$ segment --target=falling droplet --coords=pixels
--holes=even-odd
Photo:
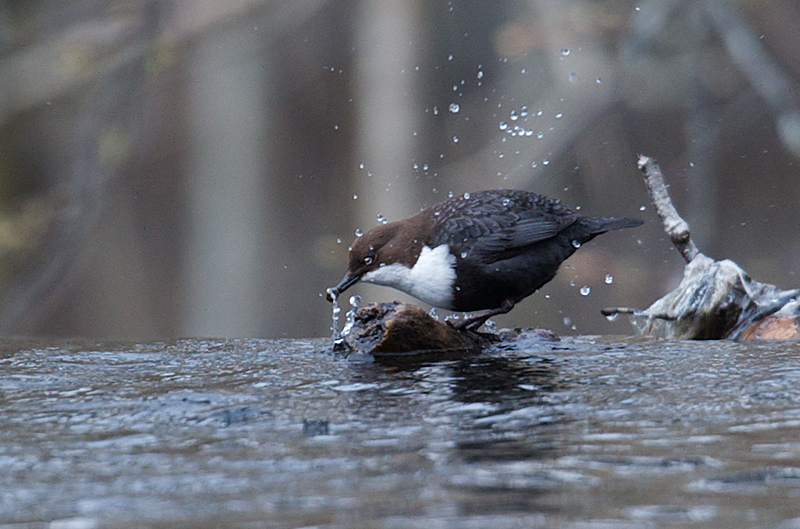
[[[353,199],[356,200],[358,199],[358,195],[357,194],[353,194]]]
[[[571,241],[572,246],[577,249],[581,247],[581,243],[579,241],[575,240]]]
[[[342,244],[342,242],[343,242],[341,238],[337,238],[337,241],[336,239],[337,244]]]
[[[364,233],[363,232],[360,228],[357,228],[355,231],[355,236],[359,238],[363,236]]]
[[[454,58],[455,57],[451,54],[449,55],[448,56],[448,61],[452,61]]]
[[[499,124],[499,128],[500,130],[504,130],[508,129],[508,125],[505,121],[501,121]]]
[[[453,136],[452,140],[454,144],[459,142],[459,140],[458,136]]]
[[[597,76],[596,81],[597,84],[601,84],[602,81],[600,77],[598,77]]]
[[[605,283],[608,284],[612,284],[614,280],[613,276],[610,273],[605,275]]]
[[[505,198],[502,200],[502,204],[505,208],[506,207],[511,203],[511,199],[509,198]]]
[[[570,49],[566,48],[562,48],[561,51],[561,56],[564,57],[568,56],[570,53]]]
[[[509,117],[512,121],[516,121],[518,118],[519,117],[516,111],[514,110],[512,110]]]
[[[360,163],[359,167],[360,169],[364,169],[365,167],[365,163],[361,162],[363,163]]]
[[[639,211],[644,211],[646,210],[646,206],[645,205],[642,205],[639,207]]]
[[[422,168],[424,171],[428,171],[429,169],[429,164],[423,164]]]
[[[465,199],[469,199],[470,198],[470,194],[469,192],[465,192],[463,195],[464,200]]]
[[[462,259],[466,259],[468,255],[468,252],[464,251],[460,253],[460,255]]]
[[[591,289],[589,286],[585,285],[580,288],[580,294],[583,296],[587,296],[591,293]]]
[[[555,115],[556,120],[557,119],[558,119],[562,118],[563,114],[563,113],[560,112]]]
[[[460,105],[456,103],[451,103],[449,106],[449,111],[452,113],[458,113],[460,110]]]
[[[454,191],[449,191],[448,194],[448,198],[453,198],[455,196],[453,192]]]
[[[377,219],[380,223],[385,224],[389,223],[388,222],[388,219],[382,215],[381,214],[377,214]]]
[[[482,79],[484,75],[484,72],[481,70],[480,69],[477,73],[477,79]]]

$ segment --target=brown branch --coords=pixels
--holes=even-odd
[[[700,252],[692,240],[688,223],[679,215],[672,203],[666,188],[663,175],[656,161],[646,155],[639,155],[638,162],[638,167],[644,174],[645,183],[652,201],[668,235],[687,263],[691,262]]]

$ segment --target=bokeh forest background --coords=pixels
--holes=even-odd
[[[699,248],[713,258],[732,258],[758,279],[788,288],[800,286],[800,113],[800,4],[795,0],[492,0],[329,0],[70,0],[5,0],[0,3],[0,334],[147,340],[180,337],[308,337],[329,335],[331,312],[322,292],[341,278],[354,231],[375,226],[379,214],[394,221],[455,193],[494,188],[521,188],[555,196],[589,214],[639,216],[648,222],[644,227],[606,235],[581,248],[553,282],[497,321],[502,326],[542,326],[563,334],[630,333],[627,321],[607,322],[598,311],[605,306],[647,306],[678,283],[684,264],[661,229],[635,164],[639,152],[659,159],[678,209],[690,223]],[[358,286],[365,301],[410,299],[384,287]]]

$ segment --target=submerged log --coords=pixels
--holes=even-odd
[[[729,260],[715,261],[701,253],[692,240],[688,223],[677,213],[668,194],[662,173],[657,163],[647,156],[639,156],[639,167],[643,172],[648,191],[666,232],[686,262],[683,278],[679,286],[644,310],[621,308],[604,309],[602,313],[607,316],[623,313],[628,314],[637,333],[672,339],[800,339],[800,312],[797,300],[800,290],[783,290],[773,285],[755,281],[736,263]]]

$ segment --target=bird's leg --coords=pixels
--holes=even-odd
[[[475,331],[483,325],[485,321],[494,316],[507,313],[515,306],[515,302],[511,300],[505,300],[500,306],[494,309],[491,309],[480,315],[457,322],[451,326],[455,329],[460,331],[464,330]]]

